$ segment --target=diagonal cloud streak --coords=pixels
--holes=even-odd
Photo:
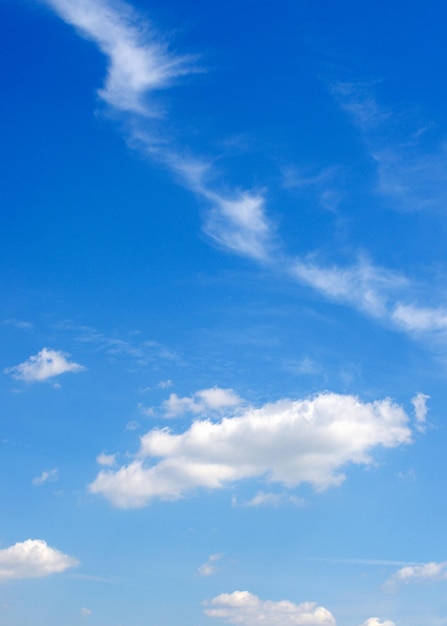
[[[161,137],[154,131],[150,134],[145,131],[148,119],[161,118],[164,114],[154,98],[158,91],[172,86],[179,77],[200,71],[194,56],[174,55],[150,23],[139,15],[127,4],[114,0],[41,0],[48,5],[66,22],[76,27],[82,36],[94,42],[108,59],[108,70],[104,85],[98,92],[99,97],[114,113],[125,114],[130,141],[146,154],[164,165],[179,177],[184,185],[203,199],[211,206],[204,223],[204,231],[217,245],[232,252],[258,261],[267,261],[272,246],[272,227],[265,213],[263,194],[244,190],[236,190],[223,194],[205,181],[212,175],[211,168],[198,160],[184,157],[172,147],[165,137]]]
[[[125,3],[118,0],[39,0],[49,6],[67,23],[75,27],[83,37],[95,43],[109,61],[104,86],[98,90],[98,96],[110,111],[124,120],[129,143],[149,158],[161,164],[177,177],[180,183],[208,205],[202,228],[211,241],[220,248],[276,270],[317,291],[325,297],[356,309],[411,336],[434,335],[436,340],[447,335],[447,309],[443,306],[419,306],[416,296],[418,287],[404,276],[363,260],[346,267],[319,265],[309,258],[290,259],[282,250],[282,244],[266,211],[265,190],[223,189],[217,184],[218,174],[208,159],[186,156],[184,150],[177,149],[161,125],[165,112],[157,98],[159,92],[173,86],[179,78],[201,71],[195,56],[175,54],[150,22]],[[389,114],[380,108],[365,86],[352,83],[337,83],[332,88],[334,95],[373,147],[383,191],[392,194],[418,172],[422,176],[427,169],[420,160],[412,164],[404,164],[401,157],[386,156],[383,150],[374,143],[385,125],[390,123]],[[397,172],[400,182],[385,182],[391,171]],[[444,167],[444,155],[440,155],[438,169]],[[425,176],[422,186],[431,182]],[[149,120],[153,128],[148,131]]]

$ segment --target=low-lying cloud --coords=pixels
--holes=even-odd
[[[329,611],[313,602],[304,602],[300,604],[295,604],[287,600],[276,602],[269,600],[265,601],[247,591],[236,591],[229,594],[223,593],[204,603],[205,607],[204,612],[208,617],[220,619],[231,624],[239,624],[243,626],[257,626],[264,624],[271,626],[336,626],[335,618]]]
[[[44,348],[36,355],[32,356],[26,361],[18,365],[10,367],[4,370],[4,373],[12,375],[14,378],[28,382],[42,382],[68,372],[76,373],[81,371],[85,368],[79,364],[69,360],[69,355],[61,351]]]
[[[114,471],[103,469],[89,487],[91,492],[103,495],[117,506],[125,508],[142,507],[155,498],[174,500],[184,497],[199,488],[211,490],[223,488],[244,479],[255,478],[293,488],[302,483],[308,483],[317,491],[341,485],[346,477],[343,470],[350,464],[369,465],[374,462],[373,451],[376,447],[392,448],[410,443],[412,435],[408,417],[403,408],[388,399],[365,403],[354,396],[331,393],[321,393],[313,397],[302,400],[287,399],[265,405],[260,408],[243,407],[233,417],[224,417],[217,421],[209,419],[196,419],[184,433],[176,434],[168,428],[152,429],[140,438],[140,450],[132,462]]]
[[[19,579],[44,577],[54,573],[60,573],[79,564],[78,560],[48,546],[45,541],[29,539],[23,542],[17,543],[8,548],[0,550],[0,581],[5,581],[13,579]]]

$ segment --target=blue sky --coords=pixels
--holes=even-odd
[[[1,106],[1,341],[0,504],[0,626],[150,626],[240,624],[244,626],[440,626],[447,623],[447,567],[445,478],[447,303],[445,281],[447,134],[444,24],[447,10],[442,3],[328,2],[228,2],[77,0],[5,0],[0,7],[2,97]]]

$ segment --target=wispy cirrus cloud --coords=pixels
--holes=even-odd
[[[47,348],[43,348],[37,355],[32,356],[26,361],[18,365],[6,368],[3,372],[11,375],[15,378],[27,382],[42,382],[68,372],[76,373],[85,369],[84,366],[69,360],[69,355],[64,352]]]
[[[417,121],[411,112],[401,110],[397,112],[380,104],[375,94],[377,84],[358,81],[338,81],[331,84],[331,91],[342,108],[346,111],[362,134],[370,155],[376,166],[377,176],[377,191],[393,200],[393,205],[400,210],[409,211],[433,211],[445,214],[445,198],[447,190],[446,174],[447,170],[447,151],[445,137],[434,141],[431,135],[433,124]]]
[[[162,124],[164,109],[156,97],[161,91],[173,86],[180,77],[201,71],[195,56],[175,54],[170,49],[165,39],[147,19],[133,10],[128,4],[115,0],[42,0],[54,10],[62,19],[76,28],[82,36],[94,42],[108,59],[108,70],[103,88],[98,90],[98,96],[112,111],[125,118],[130,143],[149,157],[164,165],[176,175],[183,184],[208,203],[209,209],[204,220],[204,232],[218,245],[232,252],[260,261],[267,260],[273,239],[271,224],[265,213],[263,193],[237,189],[223,192],[212,179],[216,179],[216,171],[211,167],[209,158],[186,157],[184,149],[178,149]],[[158,124],[147,131],[148,118],[158,118]]]
[[[151,98],[154,94],[172,85],[175,80],[182,76],[198,71],[195,58],[185,55],[174,54],[147,19],[136,13],[130,5],[119,0],[41,0],[54,9],[62,19],[76,28],[82,36],[94,42],[108,59],[108,70],[104,85],[98,92],[99,97],[113,109],[145,116],[159,116],[161,112],[158,106]]]
[[[40,475],[36,477],[32,480],[32,484],[36,486],[40,486],[48,482],[55,482],[59,480],[58,471],[57,467],[50,470],[43,471]]]
[[[132,462],[115,470],[102,470],[89,486],[90,492],[103,495],[119,508],[135,508],[144,506],[154,499],[175,500],[200,489],[216,490],[248,478],[257,478],[273,484],[280,484],[290,489],[302,483],[308,483],[319,491],[342,484],[346,477],[342,469],[350,464],[369,465],[373,463],[373,452],[376,447],[392,448],[408,444],[413,440],[408,417],[402,408],[387,399],[365,404],[354,396],[329,393],[322,393],[313,397],[301,400],[282,400],[259,408],[243,407],[232,417],[225,417],[217,421],[202,419],[194,421],[186,431],[177,435],[167,428],[151,430],[140,438],[140,450]]]
[[[227,623],[238,624],[245,626],[256,626],[262,623],[271,625],[292,626],[336,626],[335,618],[327,609],[312,602],[305,602],[297,604],[287,600],[277,601],[263,600],[247,591],[235,591],[231,593],[223,593],[204,603],[204,613],[209,617],[219,619]]]
[[[0,582],[13,579],[35,578],[47,576],[54,573],[60,573],[79,564],[78,560],[63,553],[47,545],[46,541],[29,539],[23,542],[17,543],[8,548],[0,550]]]
[[[125,3],[117,0],[42,0],[64,20],[97,45],[107,59],[108,67],[104,85],[98,91],[99,99],[126,124],[119,126],[126,133],[130,145],[148,158],[165,166],[183,186],[195,194],[207,208],[204,214],[202,227],[211,242],[226,251],[251,259],[318,291],[325,297],[356,309],[414,337],[445,333],[447,307],[443,302],[429,306],[418,305],[418,287],[408,277],[362,259],[345,266],[320,264],[312,257],[289,257],[285,252],[274,222],[267,212],[265,189],[229,188],[222,184],[220,173],[209,156],[194,155],[183,146],[179,148],[166,123],[167,112],[162,104],[162,92],[188,76],[202,70],[196,57],[175,53],[165,37],[146,19]],[[332,93],[362,133],[377,167],[379,191],[395,198],[408,209],[421,208],[444,203],[446,188],[444,172],[447,165],[446,150],[441,146],[431,154],[422,148],[426,130],[419,128],[409,137],[400,131],[394,115],[378,104],[371,83],[340,81],[332,84]],[[327,168],[311,175],[285,174],[285,186],[312,186],[331,183],[335,169]],[[109,340],[107,350],[120,352],[132,348],[116,341],[114,347]],[[326,189],[331,197],[328,207],[334,207],[333,189]],[[391,150],[389,136],[394,138]]]

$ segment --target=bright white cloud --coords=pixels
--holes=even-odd
[[[222,553],[217,553],[209,556],[208,560],[197,569],[199,576],[210,576],[216,573],[217,569],[218,569],[216,564],[222,557]]]
[[[5,581],[11,579],[19,579],[41,577],[47,576],[54,573],[60,573],[79,564],[77,559],[70,557],[55,549],[48,546],[46,542],[42,540],[33,540],[29,539],[23,542],[18,543],[8,548],[0,550],[0,581]]]
[[[57,12],[62,19],[77,28],[84,37],[95,42],[108,60],[108,71],[104,87],[98,91],[99,97],[114,110],[122,114],[130,115],[129,131],[131,144],[152,159],[159,161],[180,177],[182,183],[208,202],[212,206],[205,221],[204,230],[217,243],[230,251],[259,261],[267,259],[271,245],[271,227],[264,210],[264,200],[261,195],[250,192],[233,192],[222,194],[204,180],[211,175],[210,164],[195,158],[182,156],[172,146],[172,140],[166,141],[163,130],[147,132],[145,128],[147,117],[160,117],[162,107],[154,101],[157,93],[173,84],[178,77],[199,71],[194,57],[172,53],[152,25],[128,5],[118,0],[43,0]]]
[[[32,480],[32,484],[36,486],[40,486],[47,482],[56,482],[58,479],[58,469],[54,467],[54,469],[42,472],[41,476],[36,477]]]
[[[363,261],[348,267],[321,267],[310,259],[290,260],[280,253],[281,243],[265,208],[265,190],[227,189],[217,183],[218,175],[209,158],[199,158],[189,155],[187,150],[177,148],[160,121],[148,131],[147,118],[160,116],[161,109],[155,100],[158,93],[172,85],[179,77],[198,71],[195,58],[173,53],[152,25],[127,4],[118,0],[42,0],[54,9],[63,20],[77,28],[82,35],[96,44],[109,61],[104,87],[98,91],[100,97],[114,111],[126,115],[129,143],[147,157],[160,163],[176,175],[180,183],[206,202],[209,208],[204,217],[203,230],[215,243],[231,253],[238,254],[262,264],[269,263],[281,272],[292,273],[297,280],[316,289],[329,298],[390,322],[406,332],[445,330],[447,326],[447,313],[442,309],[416,308],[397,297],[404,286],[412,297],[413,287],[405,278],[391,271]],[[371,86],[340,81],[331,88],[343,108],[350,114],[361,131],[371,140],[389,119],[390,115],[379,107],[369,91]],[[400,163],[398,181],[385,183],[395,169],[394,157],[387,156],[383,146],[374,144],[372,153],[378,164],[379,177],[383,188],[402,190],[404,180],[412,180],[423,171],[429,174],[432,170],[430,159],[423,167],[420,159],[409,165]],[[443,182],[446,158],[444,149],[437,160],[437,176]],[[122,342],[112,349],[120,351],[130,348]],[[427,191],[422,183],[420,205]],[[332,175],[331,171],[321,173],[316,179]],[[440,196],[445,197],[444,187]]]
[[[179,397],[174,393],[170,395],[169,399],[162,403],[162,407],[165,413],[165,417],[176,417],[187,413],[198,414],[204,414],[211,411],[219,412],[226,409],[237,406],[241,403],[241,398],[231,389],[226,389],[215,387],[204,389],[197,392],[190,397]]]
[[[426,425],[428,409],[426,403],[430,396],[422,393],[418,393],[413,397],[411,401],[414,407],[416,422],[416,428],[421,432],[425,432],[426,428]]]
[[[28,382],[41,382],[67,372],[75,373],[83,370],[84,367],[74,362],[68,360],[69,355],[61,351],[44,348],[36,355],[32,356],[26,361],[16,366],[10,367],[4,370],[5,373],[11,374],[14,378]]]
[[[394,622],[392,622],[388,619],[383,622],[377,617],[370,617],[370,618],[365,621],[367,622],[362,622],[364,623],[359,625],[362,626],[396,626]]]
[[[394,447],[412,442],[408,417],[402,408],[388,399],[364,404],[355,396],[330,393],[322,393],[307,400],[283,400],[258,408],[240,408],[238,416],[222,418],[219,422],[206,419],[194,421],[188,430],[180,434],[173,434],[169,428],[151,430],[141,438],[140,451],[133,462],[114,471],[102,470],[90,487],[90,492],[102,494],[119,507],[142,507],[154,498],[175,500],[198,488],[217,489],[246,478],[263,477],[267,483],[280,483],[290,488],[307,482],[317,490],[340,485],[346,477],[341,469],[351,463],[367,465],[373,463],[372,451],[377,446]]]
[[[312,602],[306,602],[298,604],[285,600],[277,602],[263,600],[247,591],[236,591],[229,594],[224,593],[217,596],[208,602],[204,603],[205,607],[204,612],[208,617],[220,619],[228,623],[246,626],[258,626],[262,624],[270,626],[278,625],[283,626],[336,626],[335,619],[328,610]]]
[[[395,591],[400,585],[412,583],[418,583],[426,581],[434,581],[447,580],[447,561],[442,562],[431,562],[423,564],[412,565],[406,566],[400,569],[387,580],[383,587],[389,591]]]
[[[136,113],[143,115],[156,115],[160,112],[153,102],[149,103],[148,94],[167,88],[178,77],[195,71],[192,57],[174,55],[155,33],[154,28],[128,5],[117,0],[43,0],[58,13],[63,20],[77,28],[84,37],[93,41],[107,57],[109,62],[107,75],[104,87],[98,91],[99,96],[108,104],[117,110]]]

